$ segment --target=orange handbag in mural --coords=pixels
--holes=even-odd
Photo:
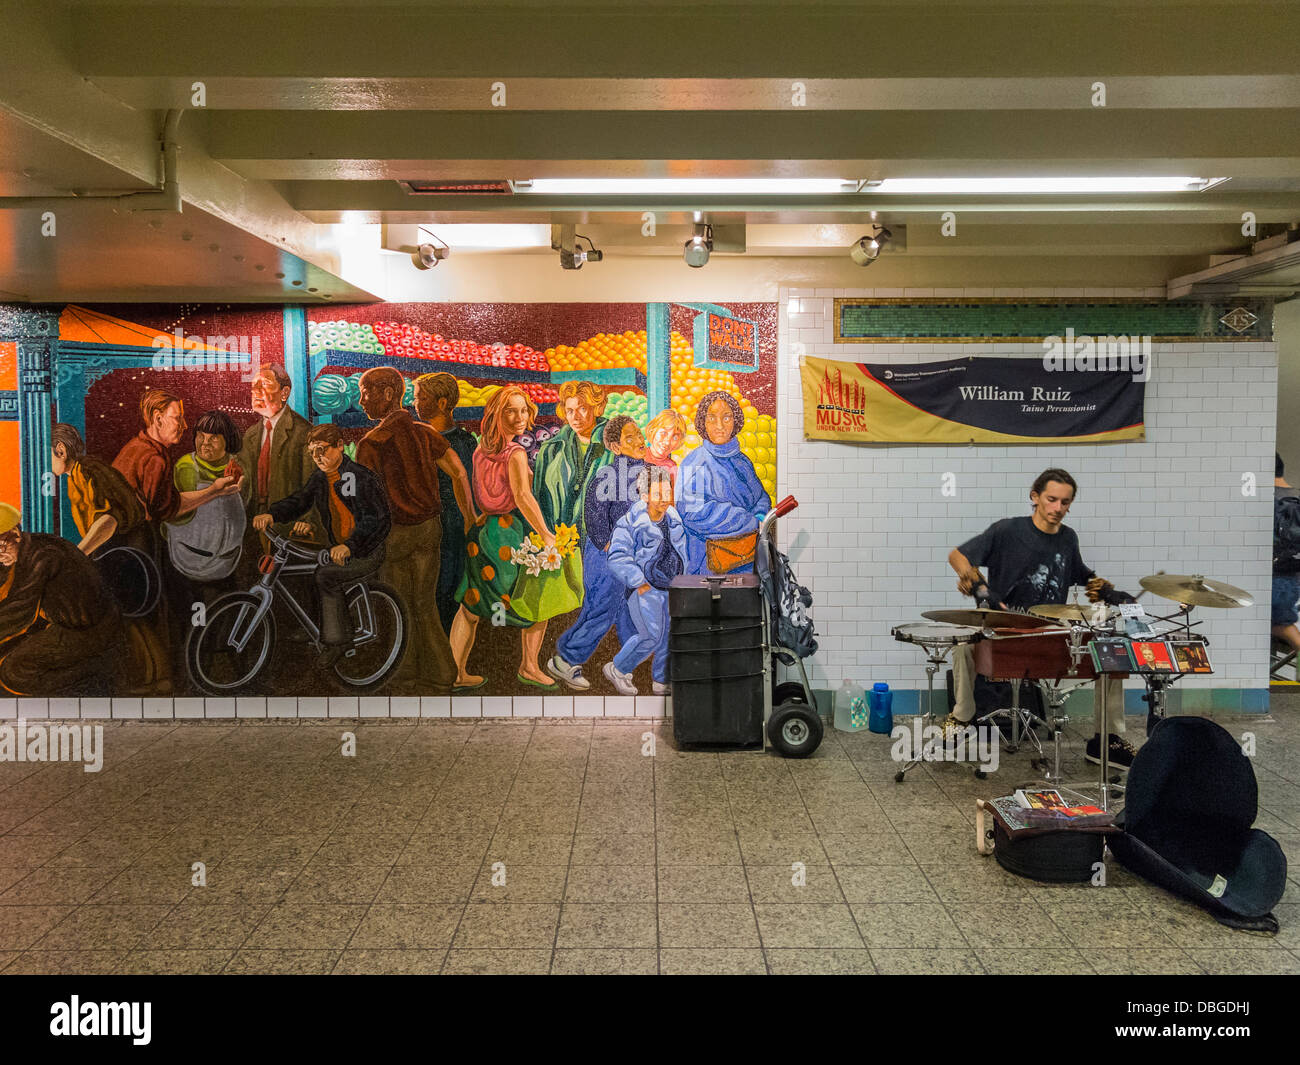
[[[711,539],[706,542],[706,563],[710,571],[717,573],[725,573],[754,562],[757,542],[757,529],[753,532],[742,536]]]

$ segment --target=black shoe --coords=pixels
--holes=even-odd
[[[1110,767],[1118,771],[1127,772],[1131,766],[1136,751],[1134,747],[1121,737],[1114,734],[1109,734],[1108,761]],[[1096,735],[1086,744],[1085,755],[1086,762],[1101,765],[1100,750],[1100,735]]]
[[[327,645],[325,649],[319,656],[317,660],[317,666],[323,670],[332,670],[336,664],[344,655],[348,649],[348,645]]]

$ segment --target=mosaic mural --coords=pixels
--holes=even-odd
[[[776,304],[384,304],[316,309],[206,306],[0,307],[0,438],[7,460],[0,510],[0,687],[14,695],[183,695],[661,693],[667,688],[667,587],[678,574],[739,572],[752,567],[756,525],[775,499]]]

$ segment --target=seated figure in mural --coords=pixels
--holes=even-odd
[[[773,505],[749,458],[742,453],[736,437],[743,427],[743,412],[734,397],[723,390],[704,395],[697,408],[695,426],[702,442],[682,460],[677,483],[678,509],[688,537],[688,572],[721,574],[752,569],[759,523]]]
[[[557,687],[540,667],[538,658],[549,618],[573,609],[578,603],[576,552],[561,560],[554,531],[545,518],[533,490],[526,454],[515,438],[532,428],[537,408],[521,387],[507,384],[488,400],[482,421],[480,442],[472,457],[475,499],[483,517],[469,533],[464,576],[455,596],[461,605],[452,626],[451,644],[457,667],[456,687],[462,691],[483,685],[485,678],[468,672],[468,662],[481,618],[521,629],[521,650],[516,680],[545,690]]]
[[[470,481],[457,454],[438,431],[414,418],[402,405],[406,379],[392,366],[366,370],[360,377],[360,403],[367,417],[378,423],[357,443],[356,461],[378,474],[387,494],[392,523],[380,576],[409,607],[410,631],[406,651],[393,682],[395,694],[450,694],[457,673],[447,635],[434,607],[439,574],[441,541],[446,527],[458,525],[466,534],[479,518],[470,498]],[[452,479],[455,510],[443,513],[438,478],[441,471]]]
[[[9,505],[0,503],[0,689],[15,696],[108,695],[113,691],[117,667],[124,650],[122,620],[116,603],[102,581],[97,567],[76,545],[57,535],[23,532],[20,511]]]
[[[681,445],[686,435],[688,426],[684,416],[671,409],[665,409],[658,414],[646,425],[644,433],[647,444],[647,450],[644,460],[646,464],[662,467],[669,470],[676,485],[678,466],[672,455]]]
[[[443,436],[452,452],[457,455],[470,482],[470,500],[473,496],[472,456],[478,441],[472,433],[455,425],[452,415],[461,397],[456,377],[448,373],[433,373],[417,377],[414,382],[415,407],[419,417]],[[438,612],[444,631],[449,633],[459,607],[455,595],[464,572],[468,531],[456,522],[445,523],[442,530],[438,576],[435,595]],[[450,475],[439,468],[437,473],[442,512],[449,513],[457,506],[456,487]]]
[[[535,460],[532,491],[538,502],[544,520],[549,528],[555,529],[562,524],[577,528],[580,539],[585,537],[584,504],[589,487],[598,470],[612,459],[603,442],[603,432],[606,422],[602,415],[608,398],[602,386],[586,381],[566,381],[560,385],[557,412],[565,418],[566,426],[540,446]]]
[[[644,466],[637,480],[638,499],[614,528],[608,555],[609,570],[625,590],[625,599],[634,631],[611,662],[602,667],[605,675],[622,695],[638,695],[631,675],[638,665],[653,655],[652,677],[654,694],[668,693],[668,672],[669,589],[672,579],[685,572],[687,550],[685,530],[674,503],[672,478],[663,468]]]
[[[167,541],[171,565],[186,580],[208,585],[225,584],[234,572],[239,560],[247,521],[242,495],[231,493],[207,501],[195,510],[164,523],[162,529]],[[243,471],[234,456],[242,441],[235,423],[225,411],[213,410],[203,415],[194,428],[194,451],[181,457],[176,464],[173,475],[175,487],[182,495],[210,487],[223,477],[243,478]]]
[[[645,465],[646,441],[635,421],[625,415],[617,415],[606,422],[603,432],[603,444],[614,460],[597,471],[587,492],[584,510],[586,535],[581,546],[584,598],[578,618],[558,639],[556,654],[547,662],[546,671],[576,691],[588,690],[590,683],[583,675],[582,668],[615,623],[620,622],[620,637],[628,633],[625,599],[609,569],[606,557],[614,527],[637,499],[637,477]]]
[[[296,536],[309,536],[312,527],[302,518],[312,509],[327,535],[331,564],[318,567],[313,576],[320,599],[321,641],[325,647],[317,663],[321,669],[332,669],[352,643],[355,634],[345,600],[344,590],[360,579],[376,573],[385,560],[385,542],[391,527],[389,508],[383,483],[375,473],[345,456],[341,432],[333,423],[315,426],[307,436],[307,451],[317,468],[302,489],[275,502],[253,519],[253,528],[261,533],[273,523],[294,522],[292,533]],[[419,607],[408,604],[408,612]]]

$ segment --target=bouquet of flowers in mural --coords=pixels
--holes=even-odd
[[[578,541],[578,530],[574,527],[562,523],[557,526],[554,546],[547,546],[538,533],[532,532],[511,554],[511,562],[515,565],[524,568],[530,576],[536,577],[544,571],[555,571],[561,568],[565,559],[572,555],[576,549]]]

